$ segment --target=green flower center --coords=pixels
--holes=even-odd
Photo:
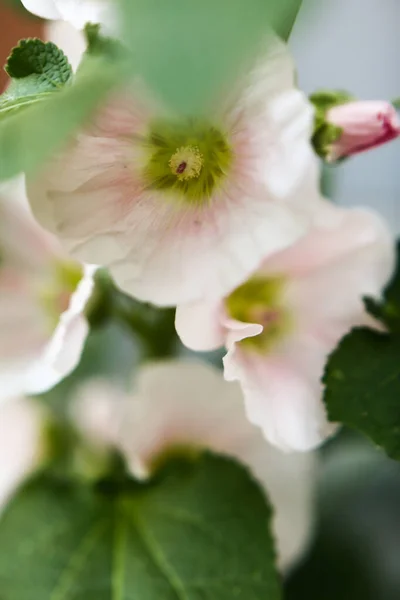
[[[149,188],[166,192],[170,191],[179,196],[185,201],[191,204],[202,204],[208,202],[214,192],[229,172],[232,162],[233,153],[226,136],[223,132],[211,125],[192,120],[183,123],[157,122],[152,125],[148,137],[145,141],[146,158],[144,170],[144,177]]]
[[[282,302],[285,280],[279,277],[269,278],[257,276],[252,278],[233,292],[226,300],[226,307],[230,316],[236,320],[246,323],[254,323],[261,324],[264,328],[260,335],[244,339],[240,344],[255,350],[264,352],[282,338],[290,327],[290,317]]]

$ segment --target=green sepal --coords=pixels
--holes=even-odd
[[[309,99],[314,106],[315,110],[314,130],[312,138],[312,143],[316,152],[323,160],[327,160],[329,155],[331,146],[342,136],[343,129],[327,121],[326,118],[327,111],[332,108],[350,102],[355,99],[347,92],[338,90],[321,90],[311,95]]]

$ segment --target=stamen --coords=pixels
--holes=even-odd
[[[169,161],[170,168],[173,174],[177,176],[178,180],[188,180],[199,177],[201,171],[203,166],[203,156],[200,152],[198,147],[191,146],[179,147]]]

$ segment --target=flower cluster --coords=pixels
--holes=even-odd
[[[278,508],[275,523],[283,566],[289,563],[303,545],[308,528],[313,459],[312,454],[283,455],[282,451],[306,452],[320,445],[337,427],[326,418],[321,380],[327,358],[345,334],[357,326],[383,327],[366,312],[363,297],[379,298],[394,268],[394,244],[390,231],[379,215],[363,208],[341,209],[321,195],[319,164],[313,144],[329,162],[375,147],[400,135],[400,126],[393,107],[383,103],[346,101],[325,104],[322,115],[296,86],[295,68],[286,44],[270,36],[248,72],[215,104],[212,113],[189,117],[174,113],[138,78],[112,91],[91,119],[39,172],[26,174],[26,191],[30,209],[5,189],[0,204],[0,398],[39,393],[51,388],[76,367],[89,329],[85,308],[94,290],[95,265],[107,268],[121,292],[157,307],[176,307],[175,330],[186,347],[199,352],[224,348],[223,370],[225,381],[217,370],[190,362],[145,366],[134,380],[134,391],[127,395],[98,382],[80,391],[73,418],[93,444],[117,447],[124,455],[135,478],[149,477],[165,455],[189,447],[194,451],[205,448],[235,457],[246,464],[271,495]],[[63,0],[23,0],[26,7],[44,18],[69,20],[79,29],[89,20],[108,22],[109,3]],[[283,511],[282,486],[291,493],[296,472],[303,483],[295,488],[296,502]],[[278,467],[281,476],[277,487],[273,472]],[[298,515],[301,529],[294,535]],[[290,539],[290,548],[281,540]]]

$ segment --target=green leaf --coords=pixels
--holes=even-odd
[[[0,524],[0,593],[2,600],[201,600],[211,599],[278,600],[280,596],[278,578],[274,567],[273,546],[269,530],[271,513],[262,494],[244,469],[227,459],[206,455],[194,463],[175,462],[155,481],[148,485],[134,484],[118,491],[112,487],[92,492],[88,489],[68,487],[45,479],[35,481],[22,490],[6,511]]]
[[[39,102],[49,97],[49,93],[43,92],[45,93],[34,94],[36,93],[18,96],[14,98],[5,96],[5,94],[0,100],[0,120],[1,120],[15,114],[23,109],[28,108]],[[16,90],[13,85],[13,92],[16,92]]]
[[[33,75],[37,75],[38,91],[42,91],[50,89],[58,88],[66,84],[72,77],[72,69],[65,54],[53,42],[44,42],[36,38],[34,39],[27,39],[20,41],[19,45],[13,49],[6,63],[5,69],[9,76],[14,79],[19,79],[28,77]]]
[[[12,79],[6,90],[0,97],[0,120],[15,114],[39,102],[48,98],[49,94],[59,90],[72,80],[72,69],[65,54],[51,42],[45,43],[38,39],[21,40],[17,47],[13,49],[6,65],[5,69]]]
[[[326,385],[324,399],[329,418],[332,422],[340,422],[362,432],[369,437],[391,457],[400,460],[400,337],[378,332],[365,328],[360,328],[354,330],[343,339],[328,361],[323,381]]]
[[[294,0],[206,0],[195,2],[179,0],[119,0],[125,44],[132,52],[132,70],[142,75],[154,92],[176,111],[188,115],[206,114],[215,111],[215,103],[231,88],[238,76],[247,68],[260,48],[263,38],[267,39],[273,17],[281,15],[284,20],[283,28],[287,34],[290,30],[300,3]]]
[[[273,28],[283,40],[288,40],[292,31],[293,27],[302,4],[302,0],[285,0],[281,2],[276,1],[271,3],[271,24]]]
[[[111,88],[119,82],[122,75],[117,67],[97,58],[92,58],[76,79],[74,83],[63,88],[56,93],[47,94],[45,98],[31,98],[29,110],[13,111],[9,118],[0,120],[0,180],[8,179],[23,171],[28,172],[33,171],[52,156],[54,152],[60,150],[67,140],[68,136],[72,134],[83,125],[88,123],[93,112],[109,92]]]
[[[400,241],[397,242],[397,263],[395,271],[391,280],[384,290],[382,301],[369,298],[364,298],[365,306],[370,314],[384,323],[388,329],[394,332],[400,333]]]

